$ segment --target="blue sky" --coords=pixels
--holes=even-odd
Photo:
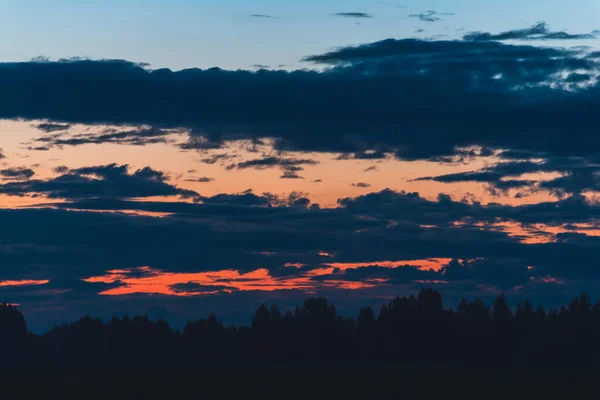
[[[586,32],[595,29],[600,5],[595,0],[579,0],[575,8],[571,2],[559,0],[531,0],[527,1],[505,0],[488,1],[472,0],[392,1],[338,0],[322,1],[260,0],[256,1],[228,0],[172,0],[167,2],[159,0],[90,0],[85,2],[72,0],[3,0],[0,4],[0,61],[19,61],[42,55],[54,58],[81,56],[93,58],[118,58],[150,63],[154,67],[182,68],[219,66],[227,69],[248,68],[256,63],[273,67],[284,64],[290,68],[302,67],[299,58],[342,45],[371,42],[390,37],[430,37],[438,35],[454,38],[462,34],[462,29],[495,31],[527,27],[538,21],[546,21],[553,29]],[[434,23],[423,22],[408,15],[428,10],[456,14]],[[373,14],[373,19],[352,19],[332,16],[337,12],[361,12]],[[266,14],[276,18],[251,18],[248,14]]]

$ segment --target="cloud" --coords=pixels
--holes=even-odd
[[[370,14],[361,12],[339,12],[341,13],[336,13],[332,15],[337,16],[349,18],[358,18],[363,19],[368,18],[372,18],[374,17]]]
[[[304,170],[303,165],[315,165],[320,162],[311,159],[293,158],[283,158],[275,156],[270,156],[259,159],[256,159],[240,162],[236,164],[231,164],[226,167],[227,170],[238,169],[248,169],[250,168],[260,170],[278,167],[283,173],[280,177],[282,179],[305,179],[297,173]]]
[[[0,175],[5,179],[15,180],[19,180],[28,179],[35,175],[35,173],[32,169],[28,168],[20,167],[9,168],[0,170]]]
[[[216,137],[206,136],[195,136],[191,135],[186,143],[180,144],[179,145],[180,148],[186,150],[206,150],[219,149],[223,146],[223,142],[220,138]]]
[[[253,18],[270,19],[274,18],[273,16],[266,14],[249,14],[248,16]]]
[[[140,146],[158,143],[168,143],[167,136],[179,132],[174,132],[170,130],[165,130],[147,127],[128,130],[106,129],[99,134],[93,133],[88,133],[71,135],[63,134],[54,134],[37,138],[32,143],[28,144],[28,149],[33,150],[48,150],[54,147],[73,146],[77,146],[89,144],[103,144],[107,143]],[[55,132],[55,130],[51,130],[48,132]]]
[[[378,296],[440,280],[457,294],[473,293],[479,284],[509,291],[520,285],[534,291],[548,275],[557,278],[573,292],[600,279],[595,263],[600,242],[594,235],[600,215],[600,205],[581,193],[597,189],[598,107],[598,58],[588,50],[509,45],[492,41],[389,39],[306,57],[320,69],[291,71],[151,70],[146,66],[117,60],[93,61],[71,60],[0,64],[0,115],[7,118],[43,119],[62,126],[40,128],[45,134],[36,147],[97,143],[144,144],[167,138],[170,129],[185,130],[189,137],[180,147],[197,155],[201,164],[221,164],[232,169],[280,168],[285,178],[299,178],[298,171],[317,162],[309,158],[280,156],[287,150],[341,154],[340,159],[381,160],[390,157],[446,163],[486,156],[487,167],[472,171],[419,178],[441,182],[480,182],[498,190],[526,191],[527,186],[561,195],[557,201],[517,206],[458,201],[445,194],[431,200],[418,194],[388,190],[339,199],[337,209],[322,209],[301,192],[283,196],[249,191],[205,196],[175,186],[163,171],[112,164],[79,168],[57,167],[53,178],[35,179],[31,176],[0,184],[0,194],[52,198],[35,209],[0,209],[0,280],[48,280],[55,293],[11,291],[12,299],[30,299],[31,306],[80,314],[82,303],[94,310],[134,308],[143,309],[156,300],[151,296],[124,296],[118,300],[102,298],[96,293],[122,284],[80,281],[120,269],[137,272],[142,265],[168,275],[229,270],[250,273],[261,270],[270,278],[299,280],[318,293],[350,297],[341,289],[332,289],[330,281],[373,284]],[[276,155],[241,161],[223,148],[232,140],[256,143],[270,138]],[[432,259],[455,260],[434,270],[386,267],[381,260],[403,261]],[[73,133],[78,123],[143,126],[89,134]],[[525,174],[556,173],[560,176],[533,184]],[[201,291],[188,281],[174,284],[176,290]],[[257,297],[235,292],[226,304]],[[272,296],[306,295],[298,287]],[[162,295],[159,303],[166,306],[183,304]],[[549,302],[555,294],[544,292],[537,299]],[[124,214],[132,211],[161,217]],[[176,196],[195,201],[173,201]],[[222,149],[215,155],[205,149]]]
[[[283,158],[275,156],[270,156],[268,157],[241,162],[227,166],[227,170],[236,169],[248,169],[250,168],[259,170],[277,167],[283,168],[294,167],[305,165],[315,165],[319,162],[310,159],[290,158]]]
[[[371,187],[371,185],[367,183],[361,182],[357,182],[359,183],[353,183],[352,186],[358,188],[367,188]]]
[[[225,154],[213,154],[209,156],[201,159],[199,162],[206,164],[212,165],[220,162],[224,162],[234,157],[233,155]]]
[[[441,13],[431,10],[418,14],[410,14],[409,17],[414,18],[416,18],[424,22],[436,22],[441,20],[443,19],[439,17],[441,16],[452,16],[456,14],[452,13]]]
[[[191,182],[206,183],[213,182],[215,179],[211,177],[202,177],[198,178],[188,179],[185,181]]]
[[[284,170],[283,173],[284,174],[279,177],[282,179],[304,179],[295,172],[296,171],[290,170]]]
[[[338,156],[337,160],[348,160],[352,159],[365,160],[379,160],[387,158],[389,154],[383,151],[371,150],[362,151],[347,153],[341,154],[343,155]]]
[[[321,294],[338,296],[342,304],[350,298],[368,299],[370,286],[380,295],[418,287],[428,282],[458,296],[479,294],[478,284],[512,293],[519,287],[537,301],[552,304],[557,295],[548,290],[540,292],[552,276],[572,292],[600,280],[600,275],[594,266],[600,241],[576,226],[600,219],[600,205],[579,195],[554,202],[517,206],[458,202],[443,194],[437,200],[428,200],[418,194],[385,190],[339,200],[339,208],[325,209],[311,206],[306,194],[298,193],[283,197],[246,191],[199,198],[197,203],[123,199],[116,197],[80,198],[43,205],[35,209],[0,210],[0,280],[49,280],[48,286],[65,294],[47,294],[40,288],[12,288],[6,300],[51,309],[57,307],[72,316],[81,315],[81,304],[98,309],[103,305],[115,312],[133,307],[143,311],[152,305],[152,296],[142,295],[117,296],[119,301],[96,294],[109,289],[122,287],[124,283],[82,283],[81,279],[114,275],[114,270],[140,271],[130,278],[142,278],[148,276],[138,267],[147,265],[156,277],[184,276],[173,290],[205,293],[202,289],[187,284],[186,274],[211,273],[225,283],[234,275],[281,287],[297,285],[294,294],[286,289],[276,295],[286,299],[306,294],[304,287]],[[131,216],[114,211],[135,210],[160,213],[161,217]],[[566,228],[565,233],[540,232],[540,225]],[[160,172],[147,170],[138,174],[145,179],[161,179]],[[428,261],[435,269],[418,268],[410,264],[411,260]],[[241,289],[230,295],[228,304],[249,295]],[[498,224],[510,222],[524,231],[516,234]],[[351,287],[350,283],[360,283],[361,289],[349,296],[344,287]],[[161,296],[162,305],[174,305],[179,301],[167,296]],[[527,244],[523,240],[526,236],[546,239],[536,244]],[[407,260],[390,266],[380,260]],[[95,171],[107,175],[103,168],[92,167],[85,172]],[[35,317],[45,320],[55,314],[50,312]],[[51,226],[60,226],[62,234],[56,235]],[[218,300],[204,293],[203,298],[209,302]]]
[[[493,41],[516,40],[573,40],[594,39],[599,35],[595,32],[582,34],[570,34],[563,31],[551,31],[545,22],[540,22],[529,28],[505,31],[497,34],[493,34],[488,32],[470,32],[463,36],[463,40],[472,41]]]
[[[520,285],[534,292],[548,275],[559,280],[573,292],[600,277],[594,266],[600,241],[594,234],[600,215],[600,205],[581,194],[597,188],[598,111],[598,57],[584,49],[543,48],[490,41],[391,39],[357,46],[345,47],[305,58],[319,69],[291,71],[157,70],[129,62],[72,60],[0,64],[0,115],[7,118],[44,119],[41,140],[32,147],[73,146],[93,143],[144,144],[167,140],[171,132],[186,132],[187,140],[175,144],[199,157],[198,162],[240,169],[278,168],[285,178],[300,178],[299,171],[318,162],[310,158],[281,156],[288,150],[342,154],[340,160],[420,159],[446,163],[485,157],[486,167],[472,171],[420,178],[440,182],[479,182],[495,189],[525,193],[530,188],[560,195],[558,201],[515,206],[454,200],[446,194],[430,200],[418,194],[388,190],[340,199],[336,209],[322,209],[301,192],[285,196],[250,191],[206,196],[177,187],[163,171],[112,164],[80,168],[56,167],[52,178],[36,179],[26,169],[11,168],[8,174],[21,179],[1,183],[0,194],[49,198],[39,209],[0,210],[0,280],[49,280],[48,286],[64,294],[39,292],[40,288],[12,288],[10,301],[30,299],[32,308],[44,306],[80,314],[82,304],[92,309],[134,307],[142,310],[155,300],[150,296],[124,296],[118,300],[102,298],[96,294],[123,283],[82,283],[81,279],[109,274],[116,269],[136,271],[143,265],[168,275],[229,270],[247,273],[263,270],[269,279],[302,282],[318,293],[350,297],[330,282],[373,284],[379,294],[420,286],[425,282],[441,282],[457,294],[472,293],[479,284],[509,291]],[[225,148],[230,140],[259,143],[266,138],[274,147],[273,154],[246,161]],[[392,268],[379,261],[428,260],[433,259],[455,260],[432,271],[410,266]],[[78,123],[119,125],[112,131],[75,133]],[[174,290],[204,292],[188,280],[174,284]],[[534,182],[525,174],[550,173],[559,175]],[[281,296],[306,295],[302,288],[274,295]],[[239,290],[228,301],[253,298]],[[162,296],[159,302],[166,306],[181,304]],[[537,297],[542,301],[552,301],[548,290]],[[125,215],[132,211],[161,217]],[[174,201],[175,196],[195,201]]]
[[[294,167],[302,165],[315,165],[319,162],[314,160],[309,159],[299,158],[284,158],[272,156],[270,157],[260,158],[229,165],[226,169],[246,169],[250,168],[259,169],[263,169],[277,167]]]
[[[46,123],[42,123],[35,125],[36,128],[46,133],[51,133],[59,131],[66,131],[70,129],[72,125],[66,124],[64,124],[47,122]]]
[[[228,140],[270,139],[276,150],[314,151],[361,155],[386,154],[407,160],[451,157],[458,148],[476,145],[498,149],[513,149],[571,154],[589,154],[596,146],[598,114],[592,111],[598,106],[597,90],[592,81],[575,83],[559,78],[575,73],[593,76],[598,72],[597,62],[581,49],[544,48],[487,41],[480,42],[453,40],[388,39],[383,41],[344,48],[306,57],[304,61],[330,67],[323,70],[273,71],[225,71],[220,69],[171,71],[164,69],[151,70],[137,64],[113,60],[96,61],[64,60],[57,62],[0,64],[0,116],[6,118],[46,119],[70,124],[83,123],[127,124],[189,129],[189,140],[180,146],[187,151],[222,148]],[[43,101],[48,93],[63,93],[51,102]],[[483,135],[481,126],[487,126]]]
[[[463,172],[430,177],[421,177],[415,181],[433,181],[447,183],[470,182],[478,182],[490,184],[493,191],[497,190],[504,194],[510,189],[516,189],[527,188],[530,194],[545,191],[560,197],[568,195],[577,194],[587,191],[600,191],[600,166],[595,157],[551,157],[540,154],[533,154],[526,152],[504,152],[499,155],[506,158],[516,158],[520,161],[501,162],[477,171]],[[520,178],[526,174],[534,174],[537,173],[560,173],[562,176],[540,181]],[[536,158],[541,160],[530,161],[526,158]]]
[[[88,167],[72,169],[60,176],[45,180],[38,179],[4,183],[0,185],[0,193],[13,196],[38,196],[42,195],[51,198],[77,199],[92,198],[127,198],[161,196],[180,196],[186,198],[197,197],[198,193],[188,190],[180,189],[167,183],[168,179],[163,172],[146,167],[129,174],[127,165],[108,164],[110,165]],[[32,174],[27,170],[7,172],[8,173],[21,173],[20,179]]]
[[[58,173],[65,173],[69,171],[69,168],[67,166],[63,165],[61,165],[53,168],[53,172]]]

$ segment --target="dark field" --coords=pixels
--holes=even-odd
[[[231,368],[201,369],[191,372],[130,371],[116,369],[110,372],[88,371],[84,372],[66,371],[6,371],[0,379],[3,389],[3,399],[47,399],[51,400],[120,399],[360,399],[466,399],[483,400],[506,399],[597,399],[600,387],[599,371],[591,370],[443,369],[415,369],[394,367],[336,367],[324,368],[316,366],[301,368],[274,367],[270,368]]]

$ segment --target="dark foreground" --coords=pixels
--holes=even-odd
[[[583,370],[451,369],[430,369],[346,367],[324,368],[316,366],[303,368],[232,368],[200,369],[193,372],[147,372],[119,370],[104,372],[29,371],[24,373],[14,371],[4,373],[0,379],[4,399],[26,399],[71,400],[100,399],[113,400],[128,399],[296,399],[459,399],[463,400],[526,399],[597,399],[600,391],[599,371]]]
[[[392,299],[376,313],[370,308],[363,308],[356,318],[342,317],[325,298],[307,299],[303,305],[283,313],[276,307],[259,306],[250,326],[226,326],[214,315],[188,323],[183,331],[174,330],[164,321],[151,321],[147,317],[117,318],[107,321],[85,317],[74,323],[61,325],[41,336],[28,332],[23,315],[11,305],[0,306],[0,400],[173,399],[328,399],[458,399],[462,400],[599,399],[600,389],[600,301],[595,304],[584,294],[576,298],[567,306],[547,311],[528,302],[511,310],[504,296],[499,296],[490,308],[478,300],[461,302],[455,310],[444,309],[440,293],[425,289],[415,296]]]

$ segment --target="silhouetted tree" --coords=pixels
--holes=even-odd
[[[404,365],[509,366],[531,366],[596,365],[600,360],[600,302],[593,305],[589,297],[583,294],[573,299],[568,305],[545,312],[541,306],[536,308],[527,299],[515,307],[514,318],[504,294],[497,297],[490,308],[480,300],[462,300],[455,310],[443,310],[441,294],[426,288],[415,296],[393,298],[382,306],[377,318],[371,307],[362,308],[356,318],[338,316],[335,307],[322,297],[308,299],[300,306],[282,313],[275,305],[258,307],[250,326],[226,326],[212,313],[206,318],[188,322],[182,333],[174,331],[165,320],[152,321],[146,316],[114,318],[107,322],[87,316],[74,323],[57,326],[44,335],[39,336],[28,333],[23,315],[14,306],[0,305],[1,366],[61,366],[73,368],[195,368],[204,366],[227,365],[295,364],[336,363],[343,365],[349,362],[372,363],[396,363]]]

